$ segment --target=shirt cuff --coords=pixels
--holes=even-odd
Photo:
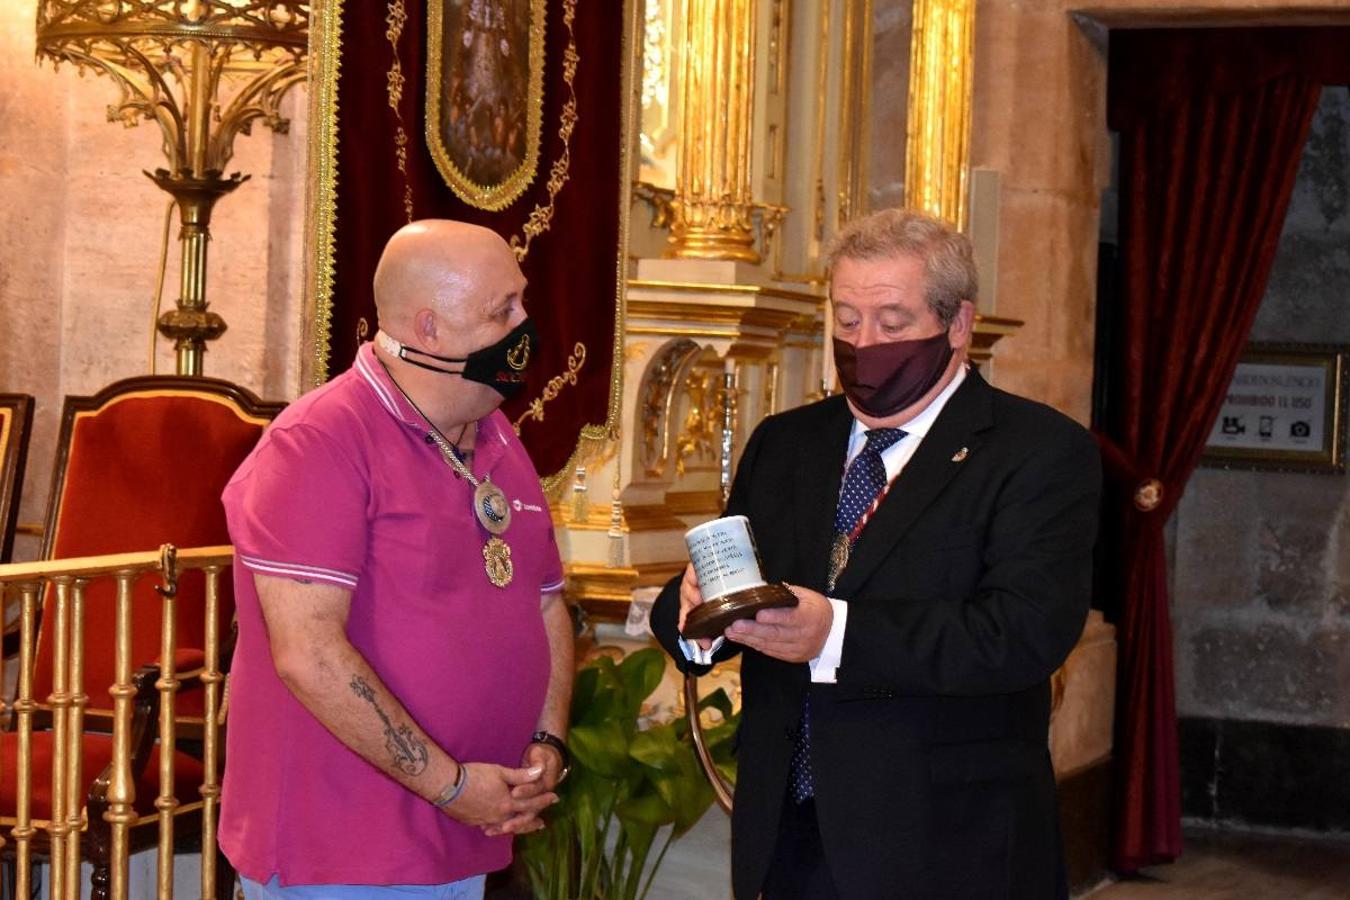
[[[358,575],[340,570],[285,561],[271,560],[237,552],[240,563],[251,570],[266,575],[280,577],[302,582],[318,581],[351,590],[356,588],[358,581]]]
[[[833,620],[827,638],[819,656],[809,662],[812,683],[836,683],[837,668],[841,663],[842,650],[848,610],[848,603],[834,598],[828,598],[833,610]]]
[[[698,665],[713,665],[713,655],[724,645],[725,638],[720,636],[714,640],[710,648],[706,651],[696,642],[687,640],[677,634],[677,641],[687,660]]]

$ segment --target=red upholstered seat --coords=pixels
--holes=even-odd
[[[33,761],[33,786],[30,813],[33,819],[48,820],[51,814],[51,765],[53,738],[52,732],[35,732],[32,737]],[[5,761],[5,775],[0,780],[0,821],[12,822],[17,813],[17,772],[13,769],[17,756],[18,734],[0,732],[0,758]],[[112,740],[110,735],[86,734],[83,742],[84,754],[80,798],[87,797],[90,786],[112,760]],[[183,804],[201,800],[198,790],[203,778],[202,762],[178,750],[175,754],[175,797]],[[157,745],[151,752],[149,761],[136,783],[135,809],[140,816],[149,815],[155,812],[154,802],[158,795],[159,749]]]
[[[212,378],[150,377],[119,381],[92,397],[68,397],[64,407],[42,554],[48,560],[154,550],[166,543],[187,548],[229,544],[221,499],[223,487],[283,405],[266,403],[235,385]],[[106,727],[112,704],[109,689],[115,683],[115,579],[100,577],[90,581],[84,598],[83,684],[89,718]],[[140,679],[132,732],[133,754],[149,761],[136,772],[136,810],[143,816],[154,813],[159,789],[158,705],[153,672]],[[202,666],[206,626],[204,606],[205,576],[190,571],[178,580],[174,661],[181,677]],[[131,667],[134,672],[158,662],[161,654],[163,598],[154,590],[159,578],[145,575],[132,587]],[[45,595],[33,665],[33,699],[44,705],[52,692],[54,651],[54,590]],[[47,730],[33,733],[32,817],[50,817],[53,735]],[[111,763],[113,744],[111,735],[86,732],[83,736],[81,802],[90,804],[89,789]],[[17,734],[0,734],[0,822],[13,822],[16,811]],[[182,805],[199,801],[204,764],[183,752],[176,753],[174,794]],[[81,844],[105,884],[111,863],[108,824],[95,814],[88,822],[91,839]],[[174,705],[180,734],[193,732],[193,717],[199,726],[205,693],[186,682]],[[228,636],[234,605],[228,570],[220,581],[218,633]],[[197,806],[176,815],[177,836],[201,834],[201,817]],[[131,829],[132,846],[158,831],[151,822]],[[46,853],[44,833],[33,835],[35,854]],[[233,876],[222,857],[217,863],[225,886]],[[13,841],[0,848],[0,857],[13,853]],[[222,666],[229,664],[222,648]]]
[[[0,394],[0,563],[9,561],[16,522],[32,421],[33,397],[21,394]]]
[[[93,398],[68,398],[62,424],[63,463],[55,473],[44,554],[49,559],[152,550],[167,542],[183,548],[229,544],[220,494],[280,406],[262,403],[233,385],[214,379],[134,378],[113,384]],[[91,583],[85,598],[85,687],[91,710],[111,709],[108,688],[114,683],[113,651],[115,583],[105,578]],[[136,586],[133,602],[132,664],[135,669],[159,657],[162,598],[153,590],[157,579],[145,577]],[[199,649],[204,642],[203,576],[190,572],[180,581],[177,608],[178,647]],[[34,698],[43,703],[52,689],[50,616],[44,615],[39,637]],[[220,633],[227,634],[234,607],[229,572],[221,580]],[[198,692],[181,696],[176,713],[181,717],[201,717],[203,695]]]

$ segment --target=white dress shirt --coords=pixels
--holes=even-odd
[[[966,378],[966,367],[962,366],[953,379],[933,401],[913,418],[901,427],[907,435],[882,452],[882,458],[889,483],[893,483],[910,460],[949,400]],[[819,656],[810,661],[811,681],[818,683],[836,683],[836,670],[841,663],[843,644],[848,614],[848,602],[834,598],[828,598],[833,610],[832,624]],[[704,665],[710,664],[714,653],[720,648],[725,638],[719,636],[705,652],[696,642],[679,639],[680,647],[690,661]],[[845,472],[862,450],[866,441],[867,426],[855,419],[849,441],[845,464]]]

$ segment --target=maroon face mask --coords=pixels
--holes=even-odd
[[[910,406],[926,394],[941,378],[954,352],[946,331],[932,337],[875,344],[860,348],[837,338],[833,340],[835,366],[845,394],[862,413],[875,418],[886,418]]]

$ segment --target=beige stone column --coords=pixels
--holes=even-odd
[[[947,220],[965,230],[968,210],[968,183],[973,81],[975,0],[914,0],[906,154],[906,205]]]
[[[680,128],[672,222],[667,257],[734,260],[758,263],[761,259],[754,245],[750,167],[754,85],[755,10],[753,0],[686,0],[680,87]]]

